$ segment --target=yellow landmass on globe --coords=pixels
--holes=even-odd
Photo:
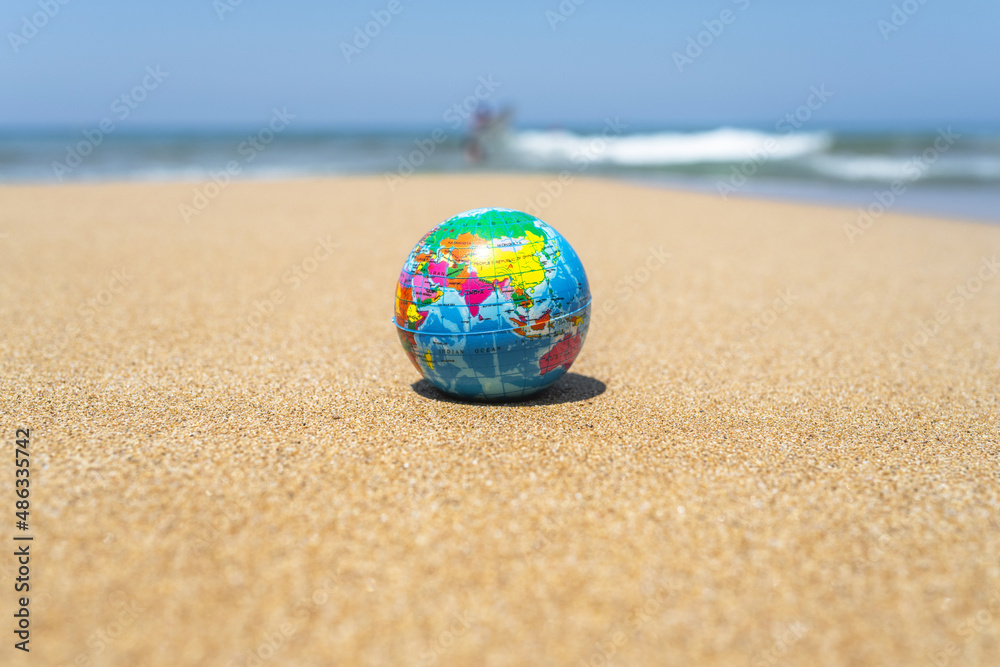
[[[496,239],[492,247],[485,245],[477,238],[475,243],[465,238],[468,234],[460,235],[457,240],[445,239],[442,243],[442,250],[447,249],[452,257],[466,261],[479,279],[486,282],[497,283],[509,278],[511,287],[516,291],[527,293],[545,280],[545,270],[538,256],[539,252],[544,249],[545,241],[543,236],[526,231],[527,242],[510,243],[508,250],[501,239]]]

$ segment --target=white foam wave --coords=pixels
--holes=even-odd
[[[891,180],[907,178],[907,164],[911,162],[911,158],[897,158],[885,156],[861,156],[828,155],[814,157],[808,165],[821,174],[838,179],[854,181],[871,180]]]
[[[517,133],[510,138],[508,146],[524,159],[537,164],[577,161],[607,163],[628,166],[649,166],[729,162],[739,162],[755,156],[770,159],[790,159],[825,151],[832,143],[832,137],[825,133],[772,134],[757,131],[731,128],[720,128],[715,130],[695,133],[681,133],[667,132],[605,137],[599,134],[581,135],[561,130],[545,131],[525,131]]]
[[[965,178],[989,180],[1000,178],[1000,156],[944,155],[934,162],[927,162],[918,157],[865,156],[849,155],[822,155],[812,157],[809,161],[809,166],[822,175],[848,181],[873,181],[915,180],[919,178]]]

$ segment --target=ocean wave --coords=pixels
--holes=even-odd
[[[1000,156],[974,155],[953,155],[943,154],[933,162],[926,162],[919,156],[871,156],[826,154],[815,156],[808,160],[808,165],[819,174],[827,177],[848,181],[872,181],[889,182],[897,180],[942,179],[994,180],[1000,178]]]
[[[508,149],[526,161],[538,164],[584,161],[625,166],[663,166],[688,164],[740,162],[753,157],[782,160],[797,158],[825,151],[833,144],[833,138],[827,133],[770,134],[758,131],[732,128],[720,128],[715,130],[693,133],[665,132],[604,137],[600,134],[583,135],[561,130],[516,132],[508,141]]]
[[[745,178],[852,185],[919,180],[930,184],[979,186],[1000,184],[1000,135],[962,137],[930,163],[922,161],[937,136],[929,133],[852,134],[832,132],[775,133],[745,128],[724,127],[698,132],[666,130],[603,137],[601,133],[555,130],[512,130],[488,149],[484,168],[506,171],[579,171],[589,165],[602,174],[632,177],[641,172],[672,178],[732,182]],[[251,163],[244,162],[236,151],[238,136],[121,135],[103,143],[77,167],[64,175],[65,181],[102,181],[106,180],[203,182],[236,158],[241,166],[234,179],[277,179],[351,173],[402,173],[400,164],[425,173],[461,171],[481,166],[468,164],[458,140],[435,145],[433,152],[423,153],[425,140],[396,132],[379,135],[318,135],[282,137]],[[53,162],[63,160],[73,137],[0,137],[0,182],[55,182]]]

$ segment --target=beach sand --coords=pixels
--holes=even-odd
[[[748,665],[1000,665],[1000,275],[1000,227],[886,214],[850,241],[857,211],[722,198],[577,178],[553,199],[541,195],[554,176],[412,176],[391,193],[382,177],[231,183],[186,223],[178,209],[196,196],[193,184],[101,184],[0,188],[0,301],[3,527],[3,663],[45,665],[602,665]],[[589,336],[572,371],[546,394],[519,404],[489,405],[450,402],[419,381],[390,324],[395,280],[409,249],[430,226],[462,210],[490,205],[524,209],[530,203],[573,244],[589,273],[596,310]],[[31,657],[14,650],[14,441],[16,428],[30,428]]]

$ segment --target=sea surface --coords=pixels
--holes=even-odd
[[[780,132],[739,126],[677,130],[623,128],[610,119],[605,125],[582,129],[546,128],[495,129],[474,140],[467,134],[432,128],[400,130],[268,130],[224,131],[156,130],[102,133],[97,127],[86,130],[0,130],[0,183],[184,180],[194,182],[348,174],[382,174],[391,191],[403,185],[412,173],[496,171],[503,172],[545,172],[612,177],[641,183],[713,193],[720,197],[748,197],[828,203],[847,206],[877,215],[883,209],[1000,223],[1000,132],[944,125],[917,131],[796,131],[788,125]]]

